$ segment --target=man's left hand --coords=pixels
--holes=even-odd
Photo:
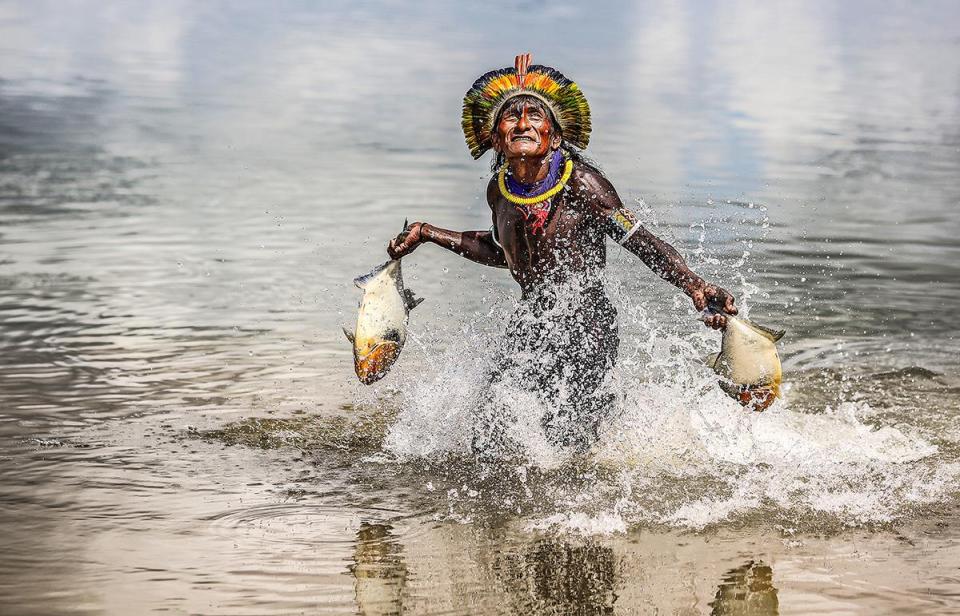
[[[704,283],[704,284],[689,294],[697,310],[703,311],[709,306],[720,307],[724,313],[733,315],[737,313],[734,297],[727,291],[721,287]],[[708,315],[703,318],[705,325],[714,329],[725,329],[727,321],[726,316],[721,313]]]

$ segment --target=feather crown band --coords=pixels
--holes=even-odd
[[[464,97],[463,106],[462,125],[467,145],[474,159],[479,159],[492,145],[493,123],[499,111],[508,100],[519,95],[531,95],[543,101],[550,110],[559,125],[565,141],[580,149],[586,148],[589,141],[591,126],[589,105],[578,85],[553,68],[540,65],[530,65],[530,53],[517,56],[514,68],[504,68],[488,72],[476,80]]]

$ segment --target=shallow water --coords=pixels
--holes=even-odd
[[[857,1],[762,8],[739,3],[487,3],[476,5],[365,3],[71,3],[17,2],[0,5],[0,523],[0,611],[7,613],[677,613],[960,613],[960,346],[955,311],[960,295],[960,44],[958,7],[947,2],[878,7]],[[721,393],[702,362],[720,337],[698,325],[691,305],[627,254],[611,249],[607,284],[621,323],[620,361],[609,382],[618,408],[593,451],[579,456],[552,448],[538,431],[537,402],[517,391],[504,394],[524,419],[513,427],[525,446],[522,459],[478,465],[468,454],[470,411],[517,292],[507,276],[426,246],[404,261],[406,284],[427,300],[412,314],[410,338],[395,371],[373,389],[357,385],[340,327],[353,320],[358,293],[349,282],[384,259],[383,247],[407,217],[457,229],[489,227],[483,192],[489,167],[468,157],[458,125],[460,97],[476,76],[526,50],[577,80],[593,106],[594,136],[588,151],[650,227],[680,248],[697,271],[732,290],[752,319],[789,330],[781,343],[786,396],[764,414],[747,414]]]

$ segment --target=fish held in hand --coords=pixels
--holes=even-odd
[[[779,397],[782,374],[781,364],[775,343],[784,335],[785,331],[766,328],[741,317],[725,314],[726,324],[723,334],[720,353],[712,355],[708,360],[708,365],[723,378],[720,383],[721,388],[744,406],[759,411],[766,409]]]
[[[344,328],[344,333],[353,345],[355,373],[361,382],[368,385],[380,380],[389,370],[398,358],[407,338],[407,325],[409,312],[424,300],[416,298],[410,290],[403,287],[400,260],[390,260],[369,273],[355,279],[354,284],[364,292],[361,299],[355,332],[351,333]]]

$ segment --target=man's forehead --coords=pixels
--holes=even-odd
[[[530,96],[524,96],[520,97],[516,97],[512,100],[506,102],[503,107],[503,113],[512,112],[530,111],[534,110],[546,113],[547,109],[545,104],[537,98]]]
[[[496,114],[493,123],[493,127],[498,127],[500,123],[508,114],[511,116],[518,116],[525,112],[529,114],[537,111],[541,116],[549,121],[549,126],[551,131],[559,131],[559,125],[548,104],[536,96],[528,94],[519,94],[505,101],[503,105]]]

